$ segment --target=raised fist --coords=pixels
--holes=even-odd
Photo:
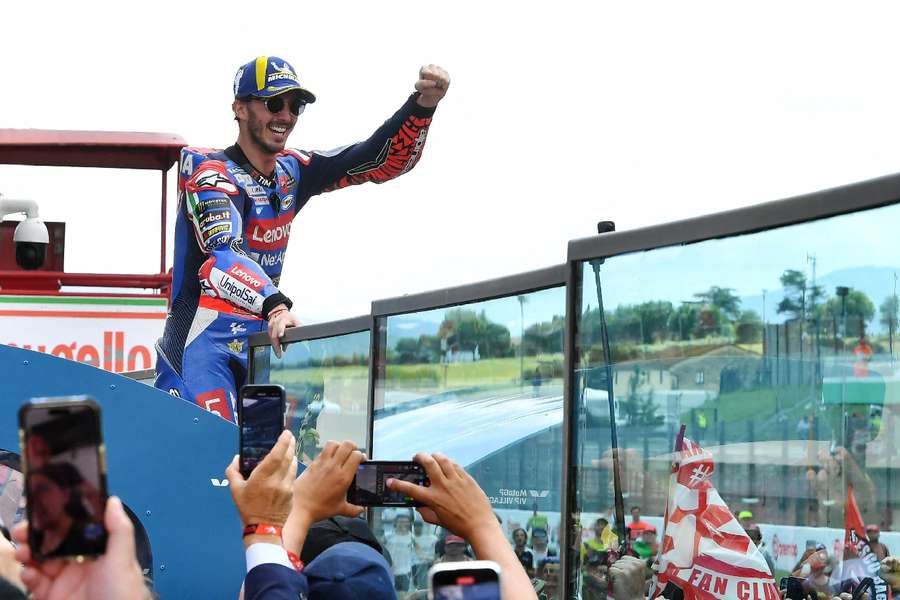
[[[436,65],[430,64],[420,68],[418,80],[415,85],[415,88],[420,94],[417,102],[420,106],[432,108],[436,106],[446,93],[450,83],[450,77],[446,70]]]

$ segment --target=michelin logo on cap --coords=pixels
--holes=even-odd
[[[267,79],[267,84],[277,80],[286,79],[297,82],[297,77],[288,63],[284,62],[280,68],[275,61],[270,63],[274,70],[274,72],[268,74]]]

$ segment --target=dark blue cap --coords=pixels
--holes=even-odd
[[[269,97],[290,91],[297,90],[308,104],[316,101],[315,95],[301,85],[295,70],[288,62],[280,58],[271,56],[261,56],[239,68],[234,78],[234,98],[244,98],[252,96],[261,97]]]
[[[363,598],[367,600],[396,600],[397,596],[394,590],[394,581],[387,562],[384,557],[368,545],[356,542],[344,542],[332,546],[318,556],[304,568],[303,573],[307,578],[311,598],[327,598],[331,600],[357,600]]]

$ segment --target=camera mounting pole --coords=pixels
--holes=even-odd
[[[33,200],[17,199],[9,199],[0,194],[0,220],[3,220],[3,217],[13,214],[17,214],[24,213],[27,218],[35,219],[39,218],[38,207],[37,203]]]

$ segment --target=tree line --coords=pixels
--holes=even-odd
[[[484,311],[462,308],[456,308],[447,311],[435,334],[400,338],[388,352],[388,360],[395,364],[439,363],[446,352],[463,352],[476,354],[480,359],[517,357],[520,350],[519,344],[515,344],[510,330],[504,325],[490,320]],[[554,315],[551,320],[534,324],[524,330],[522,351],[529,356],[541,353],[563,353],[565,318],[561,315]]]

